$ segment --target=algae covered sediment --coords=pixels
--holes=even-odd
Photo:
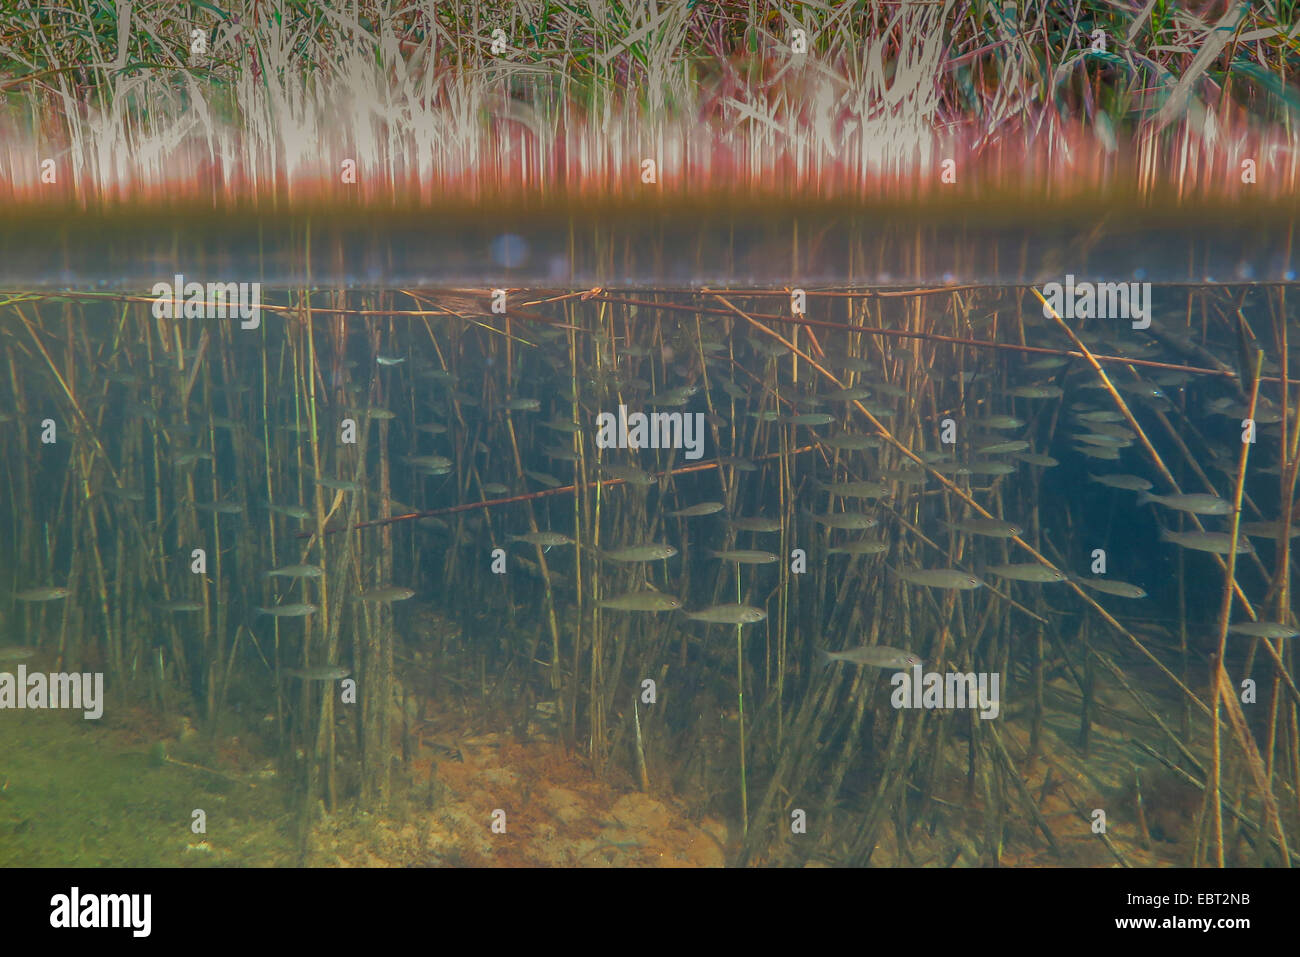
[[[59,713],[6,711],[0,729],[0,866],[131,867],[262,866],[294,864],[294,842],[289,838],[292,820],[273,774],[261,776],[254,787],[152,758],[150,743],[139,736],[148,727],[165,732],[158,720],[139,712],[130,721],[94,722]],[[161,748],[201,763],[215,756],[196,742],[172,740]],[[191,826],[195,809],[206,811],[208,833],[193,833]],[[189,738],[194,730],[176,728]]]

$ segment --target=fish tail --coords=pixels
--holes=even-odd
[[[816,657],[823,670],[833,665],[835,660],[831,655],[829,651],[823,648],[813,646]]]
[[[1155,496],[1148,491],[1139,492],[1137,503],[1140,506],[1156,501]]]

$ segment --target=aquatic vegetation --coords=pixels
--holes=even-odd
[[[16,4],[0,10],[0,77],[1,192],[10,201],[37,196],[44,156],[53,155],[82,202],[152,199],[253,200],[268,181],[300,201],[332,195],[343,155],[354,162],[354,194],[366,200],[395,194],[416,202],[522,194],[632,196],[642,189],[640,159],[655,158],[658,181],[675,192],[879,196],[902,199],[954,190],[934,173],[947,158],[958,158],[957,189],[1080,196],[1109,185],[1130,193],[1221,196],[1224,190],[1291,195],[1298,181],[1294,34],[1280,4],[1131,7],[1088,2],[1070,19],[1041,10],[953,2],[867,7],[848,15],[834,5],[629,4],[533,3],[521,0],[415,5],[383,1],[338,9],[317,2],[293,3],[271,18],[249,0],[197,7],[184,17],[167,0],[137,0],[122,21],[82,1],[68,5],[75,31]],[[1223,173],[1244,155],[1257,158],[1258,184],[1246,188]],[[498,241],[493,255],[509,264],[516,246]],[[506,27],[497,40],[482,32],[489,22]]]
[[[534,2],[181,5],[140,1],[0,13],[0,365],[0,636],[0,706],[14,701],[15,675],[58,665],[104,675],[112,707],[136,706],[178,731],[153,749],[149,768],[249,788],[252,780],[175,745],[257,734],[292,804],[294,845],[305,862],[324,815],[352,808],[373,824],[418,790],[429,807],[448,796],[433,767],[472,745],[429,733],[433,706],[520,743],[553,738],[598,779],[677,794],[728,821],[732,863],[1298,864],[1300,748],[1291,547],[1300,452],[1294,223],[1300,186],[1294,32],[1279,4],[1021,6],[1001,4],[599,4]],[[1134,831],[1099,836],[1085,810],[1097,802]],[[1144,814],[1144,779],[1186,813]],[[635,839],[614,833],[582,852],[631,851]],[[786,839],[793,818],[816,822],[799,842]]]
[[[1034,348],[1059,352],[1060,396],[1023,397],[1017,352],[988,339],[977,378],[948,375],[953,344],[919,337],[901,354],[852,315],[832,320],[771,313],[762,293],[680,291],[641,305],[632,345],[677,341],[679,352],[602,345],[602,310],[633,310],[612,292],[554,305],[565,335],[525,348],[529,322],[443,326],[272,315],[252,338],[234,326],[156,325],[144,304],[126,307],[130,350],[98,349],[100,300],[82,301],[88,334],[59,347],[41,296],[5,307],[3,349],[33,348],[42,361],[18,365],[9,401],[39,396],[71,430],[59,439],[77,453],[16,478],[0,519],[26,568],[4,612],[27,625],[22,647],[0,646],[0,660],[27,663],[63,641],[68,657],[104,660],[110,686],[143,694],[168,711],[193,700],[204,722],[231,721],[231,703],[262,699],[296,793],[326,802],[382,806],[393,788],[391,755],[413,746],[410,698],[423,680],[453,697],[493,675],[492,700],[547,702],[557,735],[584,749],[598,769],[625,762],[648,783],[674,776],[689,789],[709,707],[742,701],[723,736],[729,760],[711,804],[737,822],[748,859],[773,856],[770,822],[809,787],[822,794],[851,772],[868,785],[850,801],[856,836],[840,860],[865,861],[900,787],[948,796],[943,772],[970,757],[914,713],[942,683],[929,680],[895,710],[880,676],[920,661],[944,675],[999,674],[998,733],[1006,758],[977,719],[975,774],[998,779],[1066,744],[1046,721],[1072,693],[1086,738],[1112,732],[1092,703],[1104,687],[1144,715],[1185,708],[1187,724],[1151,723],[1144,745],[1169,747],[1197,782],[1219,776],[1272,861],[1295,821],[1248,769],[1263,740],[1279,755],[1295,747],[1282,710],[1250,717],[1273,736],[1251,739],[1225,727],[1217,759],[1210,743],[1216,714],[1202,664],[1220,642],[1226,675],[1277,676],[1286,695],[1294,630],[1288,589],[1291,512],[1277,485],[1295,478],[1297,417],[1258,426],[1243,469],[1240,424],[1218,415],[1218,397],[1280,395],[1279,376],[1242,374],[1233,348],[1239,296],[1259,326],[1300,321],[1277,288],[1158,290],[1156,313],[1173,326],[1177,298],[1189,294],[1215,319],[1201,340],[1228,369],[1190,364],[1139,329],[1084,324],[1116,341],[1085,343],[1072,326],[1029,321],[1024,291],[989,288],[967,297],[902,296],[871,321],[930,334],[977,311],[1003,311]],[[601,447],[595,420],[612,406],[637,407],[677,388],[684,414],[715,417],[698,463],[669,448]],[[1078,420],[1121,438],[1120,471],[1096,475],[1073,450]],[[1166,412],[1123,368],[1137,361],[1186,373]],[[519,369],[544,397],[535,416],[501,416],[508,369]],[[795,411],[830,393],[844,397],[824,438]],[[846,371],[837,374],[793,340],[805,320]],[[624,710],[618,703],[649,678],[675,703]],[[416,383],[447,361],[480,395]],[[140,349],[168,352],[182,370],[106,375],[140,367]],[[205,548],[208,582],[198,590],[191,568],[158,559]],[[996,815],[1022,803],[1014,788],[978,798],[981,813]],[[343,362],[361,338],[373,353],[408,357],[401,365]],[[1018,839],[1015,853],[1059,853],[1060,833]],[[64,487],[85,487],[74,522],[56,521]],[[429,608],[463,623],[419,638]],[[1020,460],[1027,446],[1060,457],[1059,470]],[[0,433],[0,455],[17,457],[29,434]],[[540,490],[525,480],[546,459],[558,473]],[[789,343],[768,357],[751,349],[754,334]],[[181,466],[166,452],[181,434],[194,454]],[[351,432],[355,409],[392,409]],[[859,395],[868,392],[893,413],[887,426]],[[398,315],[411,303],[385,292],[377,302]],[[856,695],[875,716],[870,729],[856,724]],[[286,290],[276,297],[305,308],[311,294]],[[270,389],[269,373],[289,369],[288,388]],[[356,718],[335,695],[356,687]],[[71,396],[59,382],[103,383]],[[697,324],[699,309],[725,301],[722,311]],[[819,670],[817,659],[871,666]],[[154,415],[127,413],[122,392]],[[1146,340],[1142,361],[1119,354]],[[832,812],[822,848],[844,819]],[[552,457],[557,435],[572,457]],[[238,428],[205,427],[219,416]]]

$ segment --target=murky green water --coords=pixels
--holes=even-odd
[[[0,841],[10,863],[329,863],[320,835],[357,809],[421,829],[467,785],[434,784],[485,733],[523,749],[560,745],[609,789],[672,796],[673,817],[723,821],[727,860],[756,864],[1190,864],[1219,853],[1201,790],[1213,773],[1212,681],[1232,533],[1238,541],[1219,721],[1226,863],[1278,865],[1278,830],[1294,836],[1297,753],[1288,540],[1298,424],[1282,388],[1297,291],[1285,285],[1183,286],[1091,290],[1060,273],[1055,320],[1023,286],[909,289],[705,292],[536,290],[260,289],[257,314],[173,318],[149,297],[10,294],[1,308],[4,492],[0,504],[0,772]],[[555,790],[530,785],[499,810],[527,821]],[[51,708],[59,674],[84,674],[76,707]],[[547,841],[589,839],[557,810]],[[473,811],[488,855],[494,806]],[[615,834],[594,846],[623,853],[641,840]],[[402,860],[464,860],[422,845]],[[48,794],[60,796],[56,818],[36,818]],[[41,698],[27,679],[55,674]]]

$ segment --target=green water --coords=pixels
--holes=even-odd
[[[110,728],[66,716],[31,712],[6,714],[0,730],[0,786],[0,866],[133,867],[268,866],[294,864],[291,822],[273,777],[263,777],[251,787],[217,775],[151,759],[150,751],[129,717],[119,717]],[[172,745],[177,760],[211,760],[212,753],[197,742]],[[211,834],[193,832],[195,810],[204,811]]]
[[[518,863],[490,843],[491,785],[547,863],[579,863],[599,849],[634,865],[647,837],[594,811],[564,811],[551,747],[614,796],[647,791],[646,821],[720,822],[727,861],[754,864],[837,863],[916,866],[1186,864],[1217,850],[1177,822],[1198,814],[1211,769],[1210,656],[1217,652],[1226,568],[1201,546],[1230,531],[1243,448],[1247,450],[1234,598],[1224,659],[1229,689],[1251,677],[1259,693],[1239,703],[1247,737],[1221,723],[1226,863],[1279,864],[1248,755],[1268,761],[1277,798],[1293,792],[1293,638],[1261,639],[1235,630],[1255,617],[1290,630],[1288,559],[1279,544],[1296,463],[1283,334],[1297,328],[1294,288],[1155,286],[1146,316],[1051,319],[1023,288],[940,289],[914,296],[812,289],[799,316],[787,290],[677,293],[622,289],[576,298],[515,289],[503,317],[485,292],[266,290],[258,320],[160,317],[147,301],[28,293],[0,308],[0,346],[7,369],[0,455],[7,465],[0,508],[0,671],[102,673],[104,718],[47,710],[0,709],[0,858],[9,863],[272,865],[339,862]],[[996,698],[964,703],[898,693],[899,669],[919,658],[923,672],[996,680]],[[616,423],[647,414],[682,415],[664,447],[633,448]],[[1242,443],[1257,353],[1263,352],[1252,442]],[[1173,492],[1171,478],[1202,514],[1137,495]],[[1100,842],[1084,809],[1103,808],[1111,821],[1111,843]],[[1294,833],[1293,802],[1282,800],[1281,828]]]

